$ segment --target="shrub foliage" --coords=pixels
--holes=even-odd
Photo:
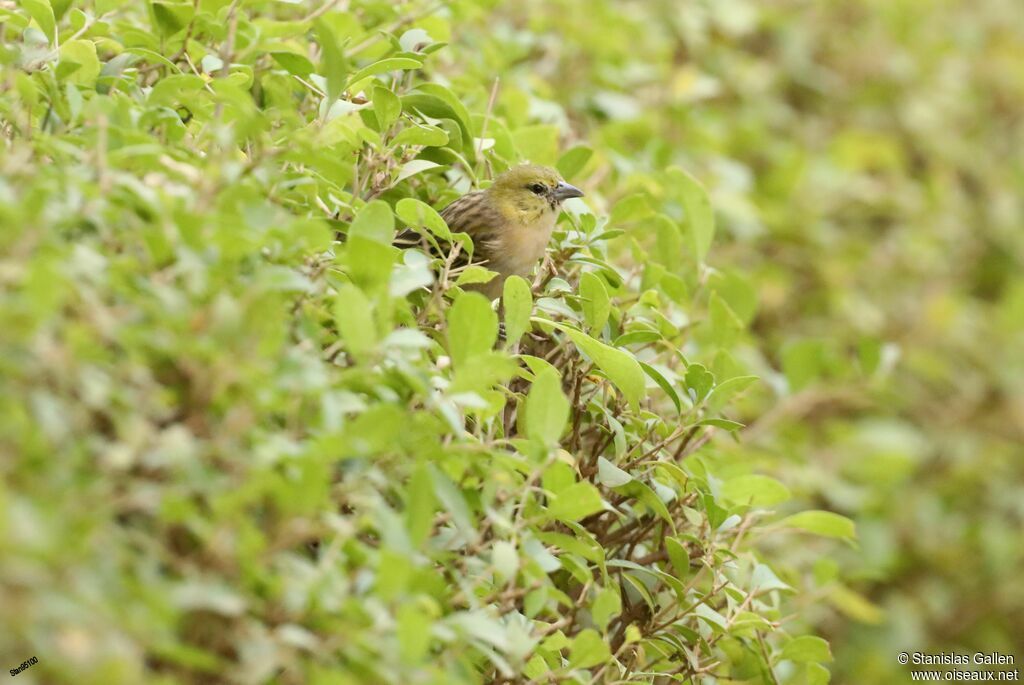
[[[26,0],[0,4],[0,616],[0,652],[9,668],[38,657],[19,678],[78,683],[784,683],[887,682],[906,676],[895,663],[897,648],[1010,650],[1020,632],[1019,459],[1021,282],[1019,112],[1024,100],[1013,0],[941,3],[945,9],[869,0],[816,7],[792,0],[762,6],[749,0],[333,1],[210,0]],[[451,233],[436,210],[521,160],[555,166],[588,196],[567,202],[546,261],[530,279],[510,279],[498,304],[467,288],[489,274],[390,246],[395,232],[411,226],[432,240],[469,241]]]
[[[577,682],[683,680],[713,674],[775,681],[774,671],[825,683],[828,645],[818,637],[790,636],[780,622],[782,596],[792,589],[744,541],[768,525],[852,538],[852,526],[838,515],[809,511],[782,522],[770,510],[789,496],[783,484],[759,474],[724,478],[703,458],[742,427],[729,413],[732,400],[757,381],[731,353],[743,333],[748,293],[704,264],[715,226],[703,185],[679,166],[652,176],[646,193],[620,196],[599,179],[606,162],[568,123],[554,124],[522,107],[528,92],[485,83],[458,88],[459,64],[444,58],[449,29],[421,4],[361,3],[358,11],[280,3],[33,3],[0,10],[5,31],[3,116],[3,447],[14,452],[3,492],[4,654],[38,654],[47,678],[97,682]],[[548,259],[533,281],[509,279],[500,310],[465,286],[488,277],[480,267],[452,273],[442,261],[389,246],[396,227],[412,226],[435,238],[452,237],[435,209],[514,163],[547,162],[590,190],[594,201],[568,206]]]

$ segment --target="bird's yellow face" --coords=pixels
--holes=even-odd
[[[583,196],[582,191],[575,187],[564,182],[558,172],[552,168],[536,165],[520,165],[510,169],[497,177],[487,193],[494,201],[498,209],[506,218],[528,225],[546,218],[553,218],[558,211],[560,203],[566,199]]]

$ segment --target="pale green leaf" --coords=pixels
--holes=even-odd
[[[514,345],[519,341],[523,334],[530,330],[530,318],[533,306],[532,292],[530,286],[525,279],[515,275],[511,275],[504,281],[502,301],[504,316],[506,344],[510,346]]]
[[[546,444],[556,443],[564,430],[569,416],[569,402],[562,391],[560,378],[557,372],[552,369],[545,369],[538,373],[532,384],[526,400],[525,417],[525,427],[527,435]]]
[[[819,637],[806,635],[797,637],[786,643],[781,652],[780,658],[798,662],[831,662],[833,658],[827,641]]]
[[[447,335],[451,358],[456,367],[464,364],[474,356],[488,352],[493,348],[497,338],[497,316],[486,297],[478,293],[470,292],[464,294],[457,299],[448,312],[448,326]]]
[[[856,537],[854,522],[844,516],[828,511],[813,510],[798,513],[783,519],[780,523],[785,526],[801,529],[821,536],[848,539],[852,539]]]
[[[603,663],[609,659],[611,654],[608,646],[597,631],[588,628],[581,631],[571,642],[569,664],[571,668],[589,668]]]
[[[677,167],[670,169],[670,173],[676,184],[686,212],[686,220],[693,244],[694,252],[699,262],[704,260],[710,248],[715,232],[715,217],[706,191],[702,185],[688,173]]]
[[[772,506],[788,500],[791,495],[787,487],[771,477],[754,474],[748,474],[733,478],[725,482],[720,491],[721,497],[735,504],[757,506]]]

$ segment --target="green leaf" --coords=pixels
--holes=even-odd
[[[449,311],[447,319],[448,325],[447,334],[450,355],[456,368],[468,362],[472,357],[490,352],[494,347],[497,337],[497,316],[486,297],[478,293],[468,292],[457,298]]]
[[[653,367],[643,362],[638,362],[647,376],[653,380],[669,397],[672,401],[678,414],[682,411],[682,405],[678,394],[675,389],[661,373]]]
[[[406,163],[401,167],[398,175],[395,181],[396,184],[401,182],[417,174],[421,173],[430,169],[439,167],[440,165],[432,161],[421,159],[417,159]]]
[[[783,590],[792,591],[791,587],[779,579],[771,568],[764,564],[758,564],[752,574],[750,585],[752,591],[764,592],[770,590]]]
[[[665,541],[665,546],[671,563],[677,578],[683,579],[689,576],[690,568],[690,562],[689,553],[685,546],[677,539],[670,536],[666,536]]]
[[[402,97],[403,109],[407,111],[418,111],[434,119],[449,119],[454,121],[458,126],[461,132],[463,141],[462,152],[471,159],[475,159],[474,147],[472,141],[471,119],[467,110],[461,101],[448,89],[440,84],[434,83],[422,83],[412,92]]]
[[[306,56],[294,52],[282,51],[276,51],[269,53],[275,62],[290,73],[297,76],[305,78],[315,71],[315,66]]]
[[[690,364],[684,377],[685,384],[692,391],[692,398],[695,403],[700,403],[708,394],[714,385],[714,376],[702,364]]]
[[[589,668],[606,662],[612,657],[609,648],[597,631],[588,628],[581,631],[571,642],[569,664],[570,668]]]
[[[487,283],[494,279],[499,274],[484,267],[475,264],[464,267],[459,274],[455,284],[459,286]]]
[[[565,152],[559,159],[556,165],[557,169],[565,179],[570,179],[580,172],[593,155],[593,150],[587,146],[583,145],[578,145]]]
[[[800,636],[789,641],[781,651],[780,658],[796,662],[813,662],[818,663],[831,662],[833,658],[827,641],[817,636]]]
[[[177,2],[160,2],[152,1],[150,5],[156,27],[161,35],[166,38],[184,29],[193,16],[193,3]]]
[[[679,271],[683,261],[683,237],[678,225],[669,217],[659,213],[652,222],[656,233],[657,243],[657,249],[651,256],[671,271]]]
[[[720,496],[736,504],[767,507],[775,505],[788,500],[791,496],[790,492],[786,486],[774,479],[767,476],[753,474],[749,474],[727,480],[720,490]]]
[[[513,346],[519,341],[523,334],[530,330],[530,317],[532,313],[533,303],[531,288],[524,278],[514,275],[507,277],[503,286],[502,305],[503,303],[506,342],[507,346]]]
[[[515,545],[509,541],[499,540],[492,545],[491,558],[491,562],[502,580],[507,581],[514,579],[519,567],[519,557]]]
[[[344,284],[339,288],[334,308],[335,320],[342,338],[349,352],[358,358],[364,358],[372,352],[378,341],[371,303],[360,289],[350,284]]]
[[[618,467],[603,457],[598,457],[598,482],[607,487],[614,488],[628,484],[634,480],[633,476]]]
[[[432,465],[430,471],[434,487],[434,493],[437,499],[451,515],[453,522],[465,538],[472,539],[476,536],[477,532],[473,523],[474,519],[462,491],[451,480],[444,472]]]
[[[818,663],[811,663],[805,664],[805,675],[806,685],[826,685],[830,682],[831,674],[827,668]]]
[[[588,482],[584,481],[575,483],[557,494],[551,496],[552,500],[547,509],[547,515],[553,519],[563,521],[576,521],[604,509],[604,503],[597,488]]]
[[[664,336],[659,331],[645,330],[636,330],[624,334],[616,338],[612,343],[617,347],[622,347],[637,344],[646,344],[663,340]]]
[[[54,43],[56,36],[56,23],[53,10],[49,1],[45,0],[21,0],[21,4],[37,24],[48,39],[51,44]]]
[[[418,548],[427,538],[433,525],[435,505],[434,487],[429,470],[421,463],[413,472],[406,489],[405,523],[411,543]]]
[[[91,40],[80,40],[67,41],[60,47],[60,62],[62,66],[68,63],[74,64],[78,67],[72,71],[67,78],[68,82],[87,87],[94,87],[101,70],[101,66],[97,57],[96,46]]]
[[[353,75],[349,80],[350,85],[355,84],[367,77],[381,73],[392,71],[418,69],[422,67],[422,62],[416,59],[405,57],[393,57],[380,60],[361,69]]]
[[[516,130],[513,134],[513,140],[522,160],[549,166],[555,164],[558,145],[558,129],[552,125],[541,124],[528,126]]]
[[[607,322],[611,309],[611,302],[603,279],[590,272],[583,272],[580,276],[579,293],[585,321],[592,332],[599,335]]]
[[[711,331],[711,339],[714,344],[725,347],[733,345],[744,326],[742,322],[723,299],[713,292],[709,299],[709,323]]]
[[[625,197],[617,202],[613,207],[609,220],[609,225],[616,226],[622,223],[627,223],[648,217],[653,213],[649,201],[649,196],[645,193],[637,193]]]
[[[401,603],[397,610],[397,635],[400,648],[399,655],[404,664],[416,664],[422,661],[429,651],[432,634],[433,621],[430,615],[419,605],[412,603]]]
[[[372,100],[374,110],[380,132],[386,132],[396,122],[401,113],[401,100],[389,89],[378,86],[373,89]]]
[[[395,211],[398,216],[408,227],[426,227],[431,233],[440,238],[450,241],[452,236],[444,220],[437,211],[425,203],[415,198],[404,198],[396,204]]]
[[[555,323],[554,326],[568,335],[582,352],[589,356],[614,385],[622,392],[634,410],[638,409],[640,400],[645,396],[644,372],[633,355],[609,346],[587,335],[581,331],[562,324]]]
[[[447,134],[443,129],[430,125],[418,125],[414,124],[405,128],[398,133],[392,141],[391,145],[396,147],[404,145],[415,145],[429,147],[438,147],[446,145],[449,139]]]
[[[695,425],[702,426],[712,426],[726,430],[730,432],[735,432],[744,427],[742,423],[722,418],[713,417],[701,420]]]
[[[801,529],[821,536],[848,539],[852,539],[856,537],[855,523],[846,517],[832,512],[816,510],[811,510],[798,513],[783,519],[780,523],[785,526]]]
[[[726,380],[716,384],[708,398],[708,405],[713,409],[721,409],[732,399],[759,380],[758,376],[737,376]]]
[[[362,235],[349,235],[345,245],[345,261],[349,275],[354,282],[366,290],[388,283],[395,254],[395,249],[390,245],[379,240]]]
[[[317,37],[321,50],[321,58],[320,71],[326,80],[327,86],[326,94],[328,103],[333,103],[344,90],[349,67],[334,32],[325,20],[321,18],[315,22]]]
[[[701,184],[686,172],[678,167],[674,167],[669,170],[670,175],[676,183],[686,212],[686,220],[693,244],[694,252],[699,262],[704,260],[710,248],[715,232],[715,217],[707,193]]]
[[[385,201],[375,200],[368,203],[358,212],[349,229],[348,237],[361,236],[385,244],[390,245],[394,237],[394,215],[389,205]]]
[[[560,377],[554,369],[544,369],[536,375],[526,399],[525,418],[525,428],[528,436],[549,445],[557,442],[565,428],[569,415],[569,402],[562,390]]]
[[[619,614],[621,610],[621,598],[618,588],[613,586],[603,588],[599,591],[591,606],[591,616],[594,622],[602,632],[606,631],[611,618]]]
[[[792,391],[797,391],[806,387],[823,376],[828,366],[826,346],[822,340],[804,339],[788,343],[783,349],[781,355],[782,367]]]
[[[728,624],[728,622],[723,615],[706,604],[702,602],[694,608],[694,613],[703,620],[717,633],[723,632]]]

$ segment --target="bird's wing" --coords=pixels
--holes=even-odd
[[[502,221],[500,213],[486,201],[485,191],[477,191],[462,196],[445,207],[440,213],[453,233],[464,232],[472,238],[474,245],[473,263],[485,264],[498,245],[497,241]],[[411,229],[406,229],[398,234],[393,243],[398,248],[418,247],[443,258],[449,256],[451,245],[441,245],[446,253],[438,255],[421,234]],[[468,264],[467,255],[463,252],[454,260],[453,267],[458,268]]]

